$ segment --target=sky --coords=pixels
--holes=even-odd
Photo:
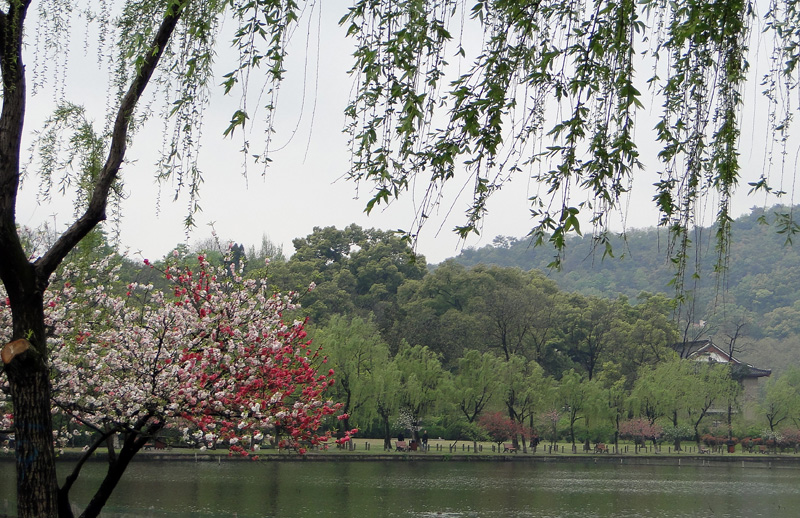
[[[349,164],[344,112],[353,85],[347,71],[351,64],[351,44],[344,37],[344,29],[336,24],[349,2],[345,0],[319,2],[310,20],[311,37],[307,39],[302,29],[295,34],[287,68],[287,78],[281,89],[271,165],[264,173],[258,164],[244,171],[240,137],[222,137],[237,100],[223,96],[218,88],[206,113],[200,164],[205,176],[200,195],[203,212],[197,216],[197,225],[188,235],[183,222],[188,213],[188,200],[183,192],[174,202],[175,185],[169,182],[159,185],[155,180],[155,162],[162,138],[159,121],[154,121],[136,135],[122,170],[127,198],[123,204],[120,237],[122,248],[147,259],[159,259],[178,244],[209,238],[212,226],[221,240],[257,246],[265,235],[291,255],[293,239],[310,234],[314,227],[334,226],[341,229],[353,222],[365,228],[411,229],[418,199],[412,191],[388,206],[378,206],[368,217],[364,211],[371,187],[344,180]],[[462,221],[471,196],[459,196],[460,185],[452,184],[437,214],[433,214],[417,241],[417,251],[433,264],[458,254],[463,247],[489,245],[496,235],[524,237],[530,229],[527,198],[538,189],[523,173],[493,198],[480,235],[461,241],[451,230]],[[74,38],[62,97],[87,107],[98,125],[102,125],[107,94],[106,72],[93,55],[82,51],[84,36]],[[757,84],[749,84],[745,96],[744,125],[742,139],[743,181],[734,206],[736,215],[774,201],[746,197],[746,182],[756,179],[763,165],[764,131]],[[652,201],[657,165],[654,159],[657,149],[646,132],[640,143],[647,169],[637,175],[632,192],[624,202],[625,211],[611,218],[612,229],[655,227],[659,219]],[[25,181],[16,213],[20,224],[35,227],[45,223],[61,231],[72,221],[72,203],[68,195],[43,204],[37,196],[38,186],[33,177]],[[54,107],[53,99],[60,95],[50,84],[29,99],[26,145],[31,144],[34,131]],[[655,123],[647,118],[659,110],[655,107],[636,122],[641,131],[648,131]],[[709,199],[708,220],[714,215],[713,199]],[[221,70],[225,68],[225,53],[217,57]],[[249,137],[252,142],[262,137],[256,129]],[[35,49],[30,48],[29,68]]]

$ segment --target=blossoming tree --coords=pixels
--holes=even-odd
[[[636,450],[645,446],[646,441],[650,440],[655,441],[661,437],[663,430],[659,424],[644,418],[634,418],[621,423],[619,429],[620,437],[634,440]]]
[[[500,451],[500,445],[503,441],[513,439],[522,431],[520,425],[513,420],[503,415],[503,412],[493,412],[495,413],[483,414],[478,418],[478,424],[482,427],[493,442],[497,443],[498,447],[498,451]]]
[[[59,439],[66,441],[78,430],[89,432],[93,439],[59,491],[60,515],[70,515],[69,492],[86,459],[118,435],[122,438],[119,451],[110,448],[107,474],[82,516],[97,516],[134,455],[166,428],[176,428],[189,443],[206,446],[222,444],[234,452],[248,454],[266,439],[281,447],[300,451],[328,440],[328,433],[319,432],[324,420],[340,407],[325,398],[326,389],[333,384],[332,371],[320,374],[316,366],[324,361],[305,338],[304,322],[284,322],[283,313],[295,307],[295,294],[273,294],[263,281],[243,280],[234,269],[214,268],[200,255],[196,269],[169,263],[163,271],[172,288],[167,294],[148,285],[129,284],[123,295],[117,295],[98,279],[115,270],[107,263],[95,264],[88,272],[65,269],[63,288],[48,293],[46,322],[51,336],[54,412],[65,415],[67,424],[59,430]],[[0,306],[3,329],[8,329],[9,312],[6,305]]]

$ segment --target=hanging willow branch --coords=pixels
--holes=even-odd
[[[596,240],[611,252],[607,236],[609,214],[618,210],[642,166],[636,129],[637,112],[654,102],[663,108],[655,133],[661,146],[659,180],[654,201],[661,213],[661,224],[670,230],[672,256],[682,279],[686,267],[698,202],[711,192],[718,193],[717,242],[721,268],[729,250],[730,200],[740,178],[739,151],[741,92],[747,79],[749,30],[757,15],[747,0],[632,1],[462,0],[360,0],[341,21],[356,44],[354,75],[356,88],[347,111],[353,158],[351,178],[374,185],[367,211],[396,197],[416,183],[428,186],[415,226],[406,233],[412,239],[441,200],[445,183],[472,184],[472,201],[456,231],[462,236],[478,232],[490,197],[514,176],[528,173],[541,189],[530,197],[531,236],[536,243],[550,242],[561,255],[570,233],[581,234],[581,215],[588,212]],[[777,72],[776,84],[793,84],[799,52],[790,20],[798,16],[795,2],[775,2],[763,19],[776,36],[785,70]],[[647,82],[636,73],[654,67],[655,73]],[[445,62],[453,55],[458,67]]]

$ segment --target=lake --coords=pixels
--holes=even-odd
[[[111,518],[178,517],[376,517],[534,517],[538,518],[665,517],[797,517],[800,504],[800,469],[757,467],[740,467],[734,464],[715,466],[656,466],[577,463],[479,462],[405,462],[401,461],[331,462],[230,462],[136,462],[129,469],[103,514]],[[98,483],[104,467],[100,462],[87,465],[84,483],[73,489],[73,502],[89,501],[88,486]],[[13,464],[4,462],[1,483],[4,495],[13,495],[14,481]],[[14,510],[13,496],[0,501],[0,512]]]

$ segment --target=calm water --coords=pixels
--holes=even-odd
[[[132,464],[106,509],[108,517],[326,517],[539,517],[544,518],[647,517],[795,517],[800,515],[800,470],[733,467],[678,467],[512,463],[408,462],[314,462],[260,463],[224,462],[220,464],[184,462],[156,463]],[[0,485],[6,495],[14,489],[13,468],[6,463]],[[87,479],[98,482],[103,466],[99,463],[88,466]],[[86,484],[73,490],[74,502],[89,500]],[[0,512],[7,505],[13,510],[13,501],[0,499]]]

